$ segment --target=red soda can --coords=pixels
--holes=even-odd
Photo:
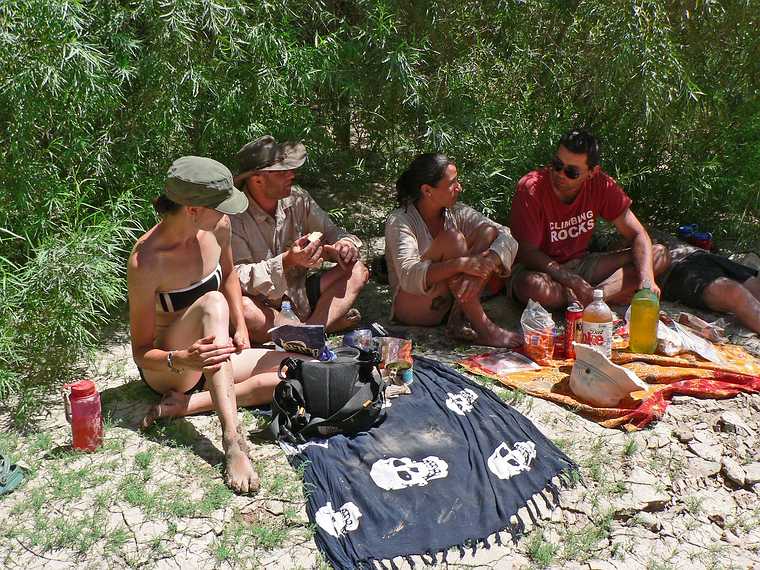
[[[581,342],[581,329],[580,324],[583,314],[583,308],[579,303],[575,302],[568,306],[565,315],[566,322],[565,333],[565,358],[570,359],[575,359],[575,353],[573,345],[573,341],[577,342]]]

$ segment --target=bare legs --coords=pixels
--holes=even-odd
[[[272,401],[273,393],[275,387],[279,381],[277,371],[282,360],[288,356],[298,358],[300,355],[263,349],[248,349],[231,357],[231,362],[234,375],[234,390],[238,407],[254,406],[268,403]],[[210,392],[206,391],[197,392],[189,395],[179,391],[171,390],[165,394],[157,408],[155,417],[173,417],[186,416],[209,411],[215,407]]]
[[[630,250],[601,255],[588,280],[594,287],[602,289],[608,302],[617,303],[629,302],[639,283],[639,276],[633,264],[633,258]],[[530,298],[538,302],[548,310],[556,310],[566,307],[570,302],[566,287],[554,280],[546,273],[530,271],[524,271],[517,274],[512,285],[515,296],[525,304]],[[653,266],[655,277],[663,272],[670,266],[670,256],[666,247],[656,243],[653,247]]]
[[[347,270],[337,266],[321,275],[320,284],[320,297],[310,316],[306,322],[310,324],[325,324],[327,332],[336,332],[358,324],[358,319],[351,320],[345,318],[368,279],[369,273],[366,267],[361,261],[357,261],[354,265]]]
[[[219,417],[222,429],[222,441],[226,460],[227,484],[234,490],[242,493],[255,492],[259,485],[259,479],[251,464],[247,454],[247,444],[239,432],[237,420],[237,403],[232,364],[227,361],[218,371],[204,370],[209,390],[208,394]],[[225,344],[229,342],[229,312],[226,299],[221,292],[208,292],[194,303],[164,331],[156,341],[156,345],[166,349],[184,349],[200,338],[213,335],[215,344]],[[155,390],[164,393],[171,391],[184,392],[197,382],[201,372],[189,370],[181,374],[176,374],[167,368],[165,372],[145,370],[146,379]]]
[[[590,276],[592,284],[598,282],[597,288],[603,289],[607,301],[618,304],[629,303],[639,284],[639,276],[633,264],[633,258],[630,251],[626,251],[603,256],[595,268],[594,273]],[[655,277],[663,273],[670,265],[671,260],[668,248],[660,244],[652,245],[653,267]]]
[[[352,316],[349,312],[360,292],[368,280],[369,274],[367,268],[361,261],[357,261],[350,269],[345,270],[337,266],[322,274],[320,281],[320,298],[306,322],[310,324],[324,324],[328,332],[337,332],[358,324],[358,318]],[[277,311],[255,299],[244,296],[243,301],[244,316],[252,342],[259,343],[267,342],[271,338],[267,331],[273,327]]]
[[[275,318],[278,313],[275,309],[255,299],[243,295],[243,311],[244,317],[249,333],[250,339],[252,344],[260,344],[271,340],[271,337],[267,331],[273,327]]]
[[[742,284],[729,278],[719,278],[705,288],[702,298],[708,308],[715,311],[733,313],[741,324],[755,332],[760,333],[760,277],[752,277]]]
[[[440,324],[447,312],[451,309],[451,324],[463,315],[468,319],[477,336],[472,341],[479,344],[498,347],[515,347],[522,341],[519,335],[501,328],[492,322],[484,312],[479,296],[465,303],[456,303],[452,309],[454,298],[451,291],[456,291],[463,276],[457,275],[446,281],[434,285],[426,295],[417,295],[399,290],[394,301],[394,317],[404,323],[420,326],[432,326]],[[422,258],[437,262],[464,256],[476,255],[485,251],[497,236],[496,230],[489,227],[478,233],[470,245],[460,232],[452,231],[444,231],[438,234]]]

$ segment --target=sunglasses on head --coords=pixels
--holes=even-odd
[[[577,179],[581,175],[581,171],[577,166],[571,165],[565,165],[558,157],[554,157],[551,162],[551,167],[557,172],[564,171],[565,176],[569,179]]]

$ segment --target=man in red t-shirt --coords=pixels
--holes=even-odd
[[[594,288],[603,288],[607,302],[628,303],[634,291],[648,284],[659,296],[660,292],[654,277],[666,270],[670,262],[667,248],[652,243],[645,229],[630,209],[631,200],[615,180],[600,170],[598,144],[592,135],[583,131],[570,131],[561,138],[555,156],[546,168],[530,172],[520,179],[512,203],[509,227],[519,243],[518,265],[513,271],[511,286],[512,294],[524,304],[531,298],[551,310],[559,309],[576,300],[585,306],[591,302]],[[615,252],[590,254],[588,248],[597,216],[612,222],[620,234],[632,243],[630,248]]]

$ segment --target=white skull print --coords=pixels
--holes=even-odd
[[[357,530],[359,524],[359,519],[362,515],[358,508],[354,503],[350,502],[345,503],[337,512],[333,510],[331,502],[328,502],[316,512],[315,519],[318,525],[326,532],[332,536],[337,538],[349,531]]]
[[[314,446],[327,449],[329,446],[328,440],[324,439],[320,440],[307,441],[306,443],[294,446],[285,442],[279,442],[280,447],[284,450],[286,454],[290,456],[295,455],[302,452],[309,447],[314,447]]]
[[[536,452],[535,443],[528,441],[515,443],[513,450],[504,442],[498,446],[488,460],[488,467],[495,475],[501,479],[508,479],[522,472],[530,470],[532,461],[536,458]]]
[[[478,397],[476,393],[471,388],[467,388],[458,393],[454,394],[447,392],[446,406],[451,410],[459,415],[464,415],[474,409],[473,404]]]
[[[425,486],[433,479],[444,478],[448,476],[448,464],[443,460],[435,456],[429,456],[419,461],[414,461],[407,457],[397,458],[393,457],[376,461],[373,465],[370,472],[371,477],[378,487],[387,490],[397,490],[414,486]]]

